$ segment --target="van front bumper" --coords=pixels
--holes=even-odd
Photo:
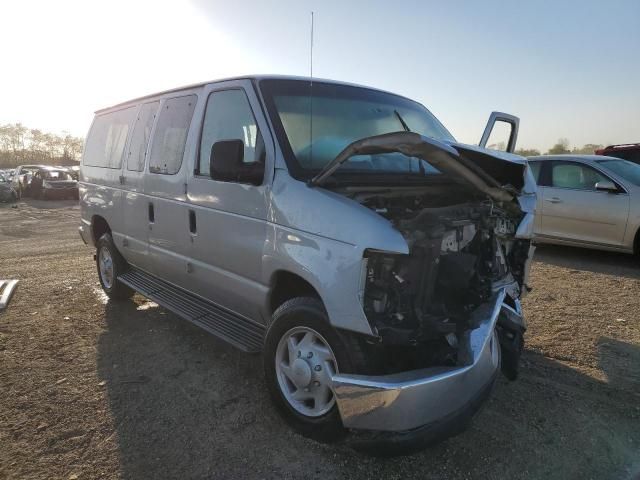
[[[472,315],[471,324],[477,326],[461,339],[459,355],[462,365],[453,367],[435,367],[375,377],[362,375],[340,374],[333,377],[333,386],[343,425],[347,428],[361,431],[360,435],[371,431],[371,438],[388,439],[393,438],[417,440],[426,440],[434,436],[445,437],[462,431],[470,419],[488,397],[500,366],[500,344],[494,328],[503,307],[506,293],[504,288],[495,293],[490,301],[477,308]]]

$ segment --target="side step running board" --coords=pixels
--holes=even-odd
[[[223,340],[244,351],[251,352],[258,352],[262,350],[265,331],[265,326],[241,316],[185,291],[138,269],[133,269],[118,277],[118,280],[132,288],[141,294],[181,317],[193,323]]]

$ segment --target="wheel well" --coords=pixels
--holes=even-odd
[[[95,244],[99,240],[102,235],[106,233],[111,232],[111,230],[106,220],[102,217],[97,215],[92,217],[92,233]]]
[[[635,236],[633,248],[634,254],[639,255],[640,255],[640,226],[637,231]]]
[[[308,282],[298,275],[285,271],[279,271],[274,276],[272,280],[272,287],[269,302],[270,313],[272,313],[281,305],[286,301],[296,297],[310,296],[315,297],[320,299],[320,296],[314,287]]]

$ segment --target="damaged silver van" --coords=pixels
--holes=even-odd
[[[98,111],[87,137],[80,177],[81,237],[96,249],[97,275],[106,294],[113,299],[126,299],[136,291],[244,351],[262,353],[267,387],[279,412],[300,433],[326,442],[344,438],[363,449],[384,445],[384,454],[403,453],[462,431],[490,393],[499,370],[514,380],[526,328],[519,301],[527,289],[536,188],[525,158],[459,143],[425,107],[407,98],[371,88],[315,79],[261,76],[204,83],[144,97]],[[511,128],[507,151],[514,151],[518,119],[504,114],[492,115],[480,145],[485,145],[496,121],[505,121]]]

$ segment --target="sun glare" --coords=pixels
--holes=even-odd
[[[223,33],[218,31],[187,2],[111,0],[107,2],[97,2],[68,0],[57,2],[23,0],[13,2],[4,2],[2,7],[3,27],[0,31],[0,39],[5,47],[2,64],[12,67],[4,71],[0,93],[0,123],[19,121],[29,126],[57,131],[67,129],[78,135],[84,135],[94,110],[141,95],[198,81],[245,73],[246,58]],[[29,91],[29,101],[15,91]]]

